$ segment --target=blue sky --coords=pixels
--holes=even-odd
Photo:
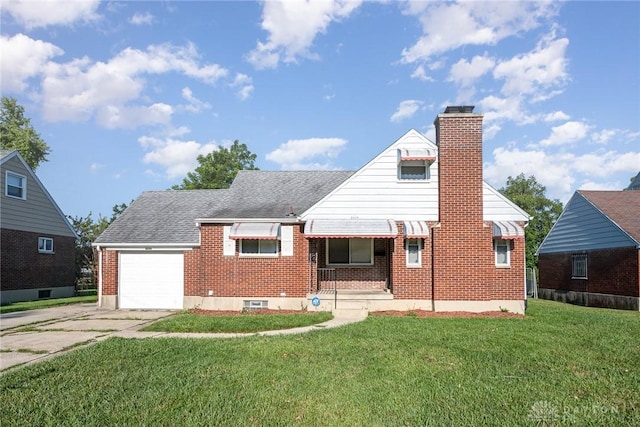
[[[565,202],[576,189],[622,189],[640,169],[640,2],[461,2],[389,1],[187,2],[3,1],[1,13],[1,94],[17,98],[52,151],[48,161],[37,169],[38,176],[68,216],[110,215],[112,205],[131,201],[143,191],[168,189],[197,166],[196,157],[238,139],[257,155],[257,166],[264,170],[319,169],[356,170],[413,127],[434,141],[433,119],[447,105],[476,105],[476,112],[484,113],[484,179],[496,188],[503,187],[508,176],[532,175],[547,188],[547,195]]]

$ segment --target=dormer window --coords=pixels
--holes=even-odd
[[[11,197],[21,199],[26,199],[26,177],[22,175],[12,172],[6,171],[6,177],[5,195]]]
[[[430,179],[429,165],[435,161],[435,153],[428,149],[420,148],[415,149],[398,149],[398,180],[426,180]]]

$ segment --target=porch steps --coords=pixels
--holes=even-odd
[[[371,309],[386,301],[393,301],[393,294],[380,290],[338,290],[337,295],[334,295],[333,291],[319,291],[316,295],[323,299],[328,304],[331,306],[331,310],[337,317],[338,313],[345,316],[365,317]]]

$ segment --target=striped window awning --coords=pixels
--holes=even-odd
[[[279,239],[280,231],[280,223],[252,222],[239,222],[233,224],[230,230],[229,237],[231,239],[252,239],[274,240]]]
[[[508,239],[524,238],[524,229],[518,223],[510,221],[493,221],[493,238]]]
[[[310,238],[393,238],[397,236],[398,232],[396,224],[394,220],[386,219],[316,219],[306,221],[304,231],[305,237]]]
[[[429,227],[426,221],[403,221],[404,236],[407,238],[423,238],[429,236]]]
[[[417,160],[436,161],[436,152],[425,148],[413,148],[409,149],[405,148],[399,148],[398,151],[398,156],[401,161]]]

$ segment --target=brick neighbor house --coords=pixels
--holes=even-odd
[[[473,113],[473,107],[449,107],[435,119],[436,145],[412,129],[357,171],[241,171],[228,190],[163,191],[143,193],[94,243],[99,255],[99,306],[111,308],[175,308],[234,309],[252,308],[328,310],[344,308],[375,310],[395,310],[481,311],[505,309],[522,314],[525,303],[525,246],[523,229],[529,219],[527,214],[482,180],[482,115]]]
[[[75,292],[75,240],[77,236],[67,219],[46,189],[18,152],[14,150],[0,150],[0,185],[3,189],[0,198],[1,265],[0,278],[0,303],[5,304],[14,302],[73,296]]]
[[[574,194],[539,248],[539,294],[541,298],[551,299],[583,305],[638,310],[640,306],[640,192],[630,185],[627,190],[615,191],[591,191],[579,190]]]

